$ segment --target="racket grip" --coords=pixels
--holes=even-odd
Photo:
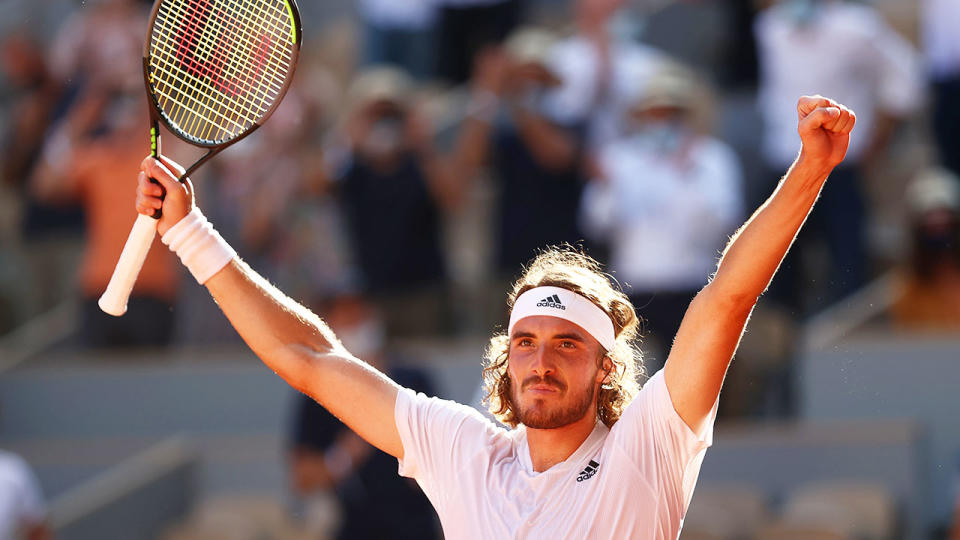
[[[129,297],[156,233],[158,220],[139,213],[137,219],[134,224],[109,283],[105,291],[98,301],[98,305],[104,312],[114,316],[122,316],[126,311]]]

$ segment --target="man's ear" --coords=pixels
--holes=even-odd
[[[598,377],[600,377],[599,381],[602,385],[608,382],[609,376],[614,367],[613,362],[608,353],[606,353],[602,358],[602,360]]]

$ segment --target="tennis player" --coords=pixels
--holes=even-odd
[[[559,538],[677,539],[712,431],[722,381],[754,305],[767,286],[817,198],[831,170],[844,159],[855,118],[853,112],[834,101],[817,96],[801,98],[798,103],[800,154],[769,200],[733,236],[710,283],[691,302],[664,367],[637,392],[635,378],[637,317],[626,296],[614,287],[596,263],[579,254],[556,250],[541,255],[529,266],[510,294],[511,315],[507,333],[491,338],[485,373],[492,409],[511,430],[494,426],[472,408],[405,390],[346,350],[322,320],[281,293],[243,263],[208,223],[194,204],[191,183],[177,184],[180,167],[167,159],[145,158],[139,178],[137,210],[146,215],[163,206],[159,233],[213,297],[251,349],[290,385],[314,398],[369,442],[399,459],[399,474],[416,479],[437,510],[447,539]],[[157,179],[168,193],[161,203],[159,187],[148,182],[148,176]]]

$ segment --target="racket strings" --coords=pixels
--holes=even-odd
[[[196,129],[202,120],[201,115],[218,115],[231,122],[230,128],[241,130],[254,119],[253,115],[260,115],[266,107],[259,110],[253,109],[249,93],[246,101],[238,103],[235,97],[238,93],[236,83],[224,83],[222,73],[224,49],[223,34],[236,32],[236,24],[228,26],[222,23],[226,19],[221,15],[217,18],[221,21],[211,20],[210,4],[201,2],[186,4],[187,9],[179,14],[185,17],[186,24],[182,33],[178,38],[177,58],[180,62],[179,66],[188,74],[194,88],[188,88],[187,96],[203,106],[198,108],[188,106],[177,115],[173,115],[173,120],[182,126],[185,131],[202,138],[209,138],[211,125],[208,123],[204,132],[197,133]],[[185,45],[189,46],[195,39],[200,45],[197,49],[207,48],[213,51],[206,64],[197,60],[196,55],[189,50],[184,51]],[[239,51],[252,48],[248,36]],[[202,31],[198,39],[195,32],[202,27]],[[249,62],[249,58],[240,57],[240,61]],[[226,129],[221,123],[217,123],[217,128]],[[213,38],[216,33],[221,34],[219,39]],[[190,113],[194,114],[192,118],[186,118]],[[197,12],[206,8],[206,13]]]
[[[149,65],[150,85],[159,106],[173,128],[194,139],[207,143],[220,143],[240,135],[267,113],[281,93],[292,66],[295,52],[294,22],[284,0],[164,0],[158,8],[151,36]]]
[[[179,40],[177,53],[182,66],[195,82],[202,80],[207,84],[200,85],[208,92],[219,91],[221,100],[225,97],[235,106],[239,105],[243,108],[250,109],[252,104],[249,99],[244,103],[237,103],[235,99],[229,99],[238,94],[237,87],[250,84],[243,81],[238,85],[233,82],[224,83],[223,78],[214,68],[220,68],[224,62],[223,35],[236,32],[236,24],[223,24],[225,20],[221,13],[218,21],[209,21],[218,24],[203,24],[205,19],[210,20],[210,12],[198,13],[198,9],[209,8],[209,4],[194,3],[188,4],[185,14],[187,23],[184,34]],[[198,62],[192,54],[184,60],[183,41],[196,40],[195,33],[198,27],[202,27],[204,31],[199,38],[200,45],[209,49],[213,46],[209,63]],[[249,37],[245,36],[246,40],[238,51],[245,56],[240,58],[241,63],[251,63],[246,51],[254,47]],[[200,88],[195,88],[190,97],[196,97]],[[262,45],[258,48],[263,51],[262,44],[266,41],[262,33],[260,40]],[[259,65],[263,64],[262,51]],[[219,34],[219,38],[214,38],[213,34]],[[187,125],[187,131],[192,127]],[[263,112],[254,110],[254,113]]]

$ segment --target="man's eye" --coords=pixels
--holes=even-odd
[[[532,340],[525,338],[519,341],[518,345],[524,347],[528,346],[532,346],[533,344]]]
[[[563,348],[576,348],[576,343],[572,341],[562,341],[559,345]]]

